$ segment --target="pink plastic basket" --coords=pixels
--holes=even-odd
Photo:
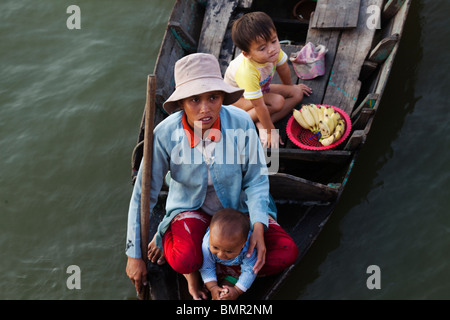
[[[314,134],[309,130],[302,128],[294,118],[293,116],[289,119],[286,127],[287,136],[294,144],[303,149],[310,150],[326,150],[334,148],[343,142],[349,136],[351,129],[351,121],[349,116],[341,109],[333,106],[327,105],[322,106],[328,107],[332,107],[335,111],[339,113],[344,120],[346,129],[344,133],[340,139],[332,144],[327,146],[323,146],[318,139],[318,137],[313,137]]]

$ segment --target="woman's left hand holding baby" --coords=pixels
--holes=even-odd
[[[257,260],[253,268],[253,271],[256,275],[261,269],[265,263],[266,248],[264,238],[264,226],[261,222],[256,222],[253,226],[253,231],[250,237],[249,245],[247,253],[247,257],[249,257],[253,254],[253,250],[256,249],[257,251]]]

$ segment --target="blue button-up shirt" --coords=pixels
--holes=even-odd
[[[154,132],[152,170],[151,177],[150,206],[150,213],[156,204],[166,174],[170,170],[171,177],[166,205],[166,213],[158,228],[156,236],[156,244],[162,251],[162,238],[172,219],[180,212],[199,209],[205,200],[208,183],[208,167],[216,194],[224,208],[232,208],[249,214],[251,223],[261,222],[267,229],[268,223],[268,214],[276,217],[276,209],[269,195],[269,187],[268,172],[265,160],[265,156],[254,125],[247,112],[233,106],[222,106],[220,112],[221,136],[214,150],[214,161],[206,163],[201,152],[196,148],[192,148],[182,125],[182,111],[172,114],[157,125]],[[140,258],[140,206],[142,175],[142,166],[140,166],[130,202],[128,215],[127,244],[126,254],[131,257]]]

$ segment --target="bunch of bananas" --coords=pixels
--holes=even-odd
[[[323,146],[327,146],[339,140],[345,131],[345,122],[341,117],[339,113],[334,110],[334,108],[321,105],[308,104],[310,105],[303,105],[300,110],[293,109],[293,115],[295,119],[304,129],[309,130],[316,134],[320,131],[320,136],[319,141]]]

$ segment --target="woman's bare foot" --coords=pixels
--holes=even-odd
[[[206,289],[204,287],[203,282],[202,284],[200,273],[197,271],[194,272],[189,274],[184,274],[185,277],[188,283],[188,288],[189,292],[195,301],[196,300],[205,300],[208,298]]]

